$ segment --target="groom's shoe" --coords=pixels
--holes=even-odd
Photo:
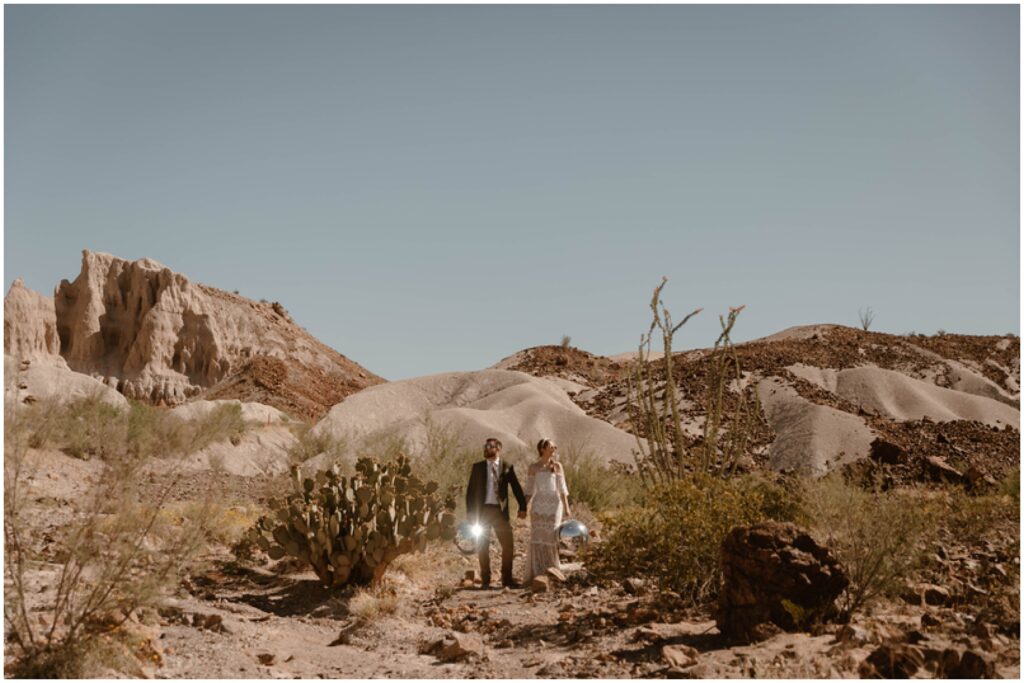
[[[513,589],[520,589],[524,586],[519,582],[512,579],[501,582],[504,588]]]

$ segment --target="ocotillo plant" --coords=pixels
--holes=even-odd
[[[351,479],[340,475],[336,465],[312,478],[301,479],[298,468],[292,467],[297,492],[272,503],[276,515],[261,518],[250,532],[250,538],[275,560],[288,554],[310,564],[325,586],[334,588],[352,584],[379,583],[388,567],[398,555],[425,550],[428,540],[455,538],[455,500],[450,494],[442,501],[436,482],[424,482],[414,476],[407,458],[401,456],[394,461],[382,464],[364,457],[356,463],[356,473]]]
[[[747,399],[742,383],[743,375],[740,360],[729,335],[739,314],[746,306],[730,308],[728,317],[719,316],[722,331],[712,352],[709,379],[709,397],[700,453],[700,468],[706,472],[716,470],[725,475],[732,472],[740,455],[746,452],[753,427],[753,422],[760,411],[755,392],[753,406]],[[736,384],[736,405],[723,434],[723,416],[727,411],[729,386],[734,380]]]
[[[664,276],[661,282],[654,290],[650,304],[653,318],[649,330],[641,336],[637,357],[627,380],[629,395],[628,405],[638,445],[637,462],[638,471],[646,486],[678,479],[686,470],[687,457],[676,395],[676,384],[673,374],[672,341],[675,334],[682,326],[704,309],[697,309],[673,326],[671,315],[660,299],[661,292],[668,280]],[[657,388],[649,363],[651,343],[655,329],[661,330],[664,354],[665,381],[661,399],[657,397]],[[640,431],[647,435],[647,445],[640,436]],[[665,427],[670,418],[671,431]]]

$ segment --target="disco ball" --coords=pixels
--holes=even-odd
[[[586,526],[581,522],[577,520],[569,520],[558,526],[558,535],[559,539],[568,543],[573,544],[586,543],[589,539],[589,532]]]
[[[478,543],[484,529],[481,525],[468,522],[463,522],[458,525],[456,534],[454,540],[455,545],[459,552],[464,555],[473,555],[477,553]]]

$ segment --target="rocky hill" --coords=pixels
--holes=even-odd
[[[976,467],[985,475],[996,475],[1019,461],[1020,339],[1014,336],[924,335],[898,336],[833,325],[818,325],[791,329],[735,347],[744,372],[743,390],[758,407],[758,419],[752,434],[757,461],[776,470],[797,470],[818,474],[869,457],[876,441],[894,446],[908,463],[939,456],[961,471]],[[590,415],[632,432],[627,406],[630,353],[608,358],[573,349],[547,346],[525,349],[495,366],[539,376],[572,380],[582,385],[571,398]],[[710,392],[712,351],[705,349],[674,353],[673,372],[681,387],[679,406],[691,444],[700,443]],[[664,382],[663,361],[652,359],[651,370],[656,381]]]
[[[96,378],[128,397],[157,404],[175,405],[197,396],[214,399],[234,398],[265,403],[300,417],[318,418],[343,397],[384,380],[315,339],[294,321],[279,303],[258,302],[192,281],[149,258],[132,261],[86,250],[83,254],[81,272],[73,282],[62,280],[52,301],[15,283],[5,301],[5,353],[21,357],[62,359],[71,370]]]

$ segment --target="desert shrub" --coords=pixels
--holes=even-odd
[[[355,475],[350,478],[340,475],[337,467],[318,472],[315,477],[302,479],[297,468],[292,468],[297,490],[288,497],[270,502],[275,515],[261,517],[250,533],[251,540],[277,560],[287,555],[310,564],[324,585],[335,588],[350,585],[379,584],[389,566],[399,555],[425,549],[428,541],[443,537],[449,540],[454,538],[455,504],[451,496],[442,499],[436,482],[421,480],[413,474],[407,458],[400,456],[383,464],[365,457],[357,462]]]
[[[292,433],[296,436],[296,442],[288,451],[288,460],[290,465],[300,465],[312,458],[322,454],[327,454],[324,464],[325,468],[335,464],[344,469],[347,465],[348,439],[337,437],[326,430],[314,433],[312,425],[305,423],[296,423],[291,426]]]
[[[185,448],[190,451],[200,450],[213,443],[224,440],[231,440],[233,444],[244,434],[248,427],[242,415],[241,405],[233,403],[226,403],[218,406],[199,419],[186,421],[191,428],[188,434],[189,442]]]
[[[1020,496],[1020,466],[1010,469],[998,482],[998,492],[1011,498],[1019,504]]]
[[[570,491],[570,505],[576,510],[581,502],[592,513],[599,513],[633,504],[639,500],[642,490],[642,483],[637,475],[609,467],[606,463],[591,450],[584,447],[570,446],[559,458],[563,465],[566,481]]]
[[[198,420],[185,421],[165,411],[135,403],[127,410],[117,410],[93,397],[65,404],[41,403],[26,407],[7,401],[4,457],[5,625],[15,655],[14,668],[21,675],[92,675],[90,667],[110,665],[96,659],[106,646],[116,647],[110,636],[123,630],[126,620],[141,609],[157,605],[194,562],[218,517],[198,507],[186,517],[175,518],[162,507],[178,484],[175,460],[213,441],[236,434],[245,428],[238,405],[227,405]],[[75,456],[103,458],[99,479],[85,496],[76,501],[76,517],[61,527],[56,550],[44,555],[31,524],[33,501],[25,495],[25,482],[30,472],[28,449],[51,444]],[[170,476],[145,505],[139,495],[144,463],[153,456],[170,460]],[[40,560],[47,558],[56,569],[52,598],[26,590],[26,573],[38,570]]]
[[[833,551],[847,573],[851,583],[840,599],[840,607],[847,616],[864,608],[879,597],[895,595],[901,590],[910,574],[921,565],[923,558],[923,541],[935,525],[938,511],[933,501],[914,489],[868,490],[855,486],[836,474],[818,480],[805,482],[802,497],[812,529],[823,543]]]
[[[585,552],[584,560],[594,575],[601,579],[619,579],[635,576],[646,577],[656,582],[660,589],[673,591],[689,601],[698,602],[715,595],[720,579],[720,555],[722,539],[734,526],[751,524],[769,518],[768,511],[776,512],[791,508],[779,502],[783,494],[760,479],[747,478],[721,479],[708,474],[696,474],[692,477],[653,487],[645,493],[641,503],[602,517],[605,541],[591,545]]]
[[[175,456],[195,452],[217,441],[238,438],[247,428],[238,404],[225,404],[217,407],[204,416],[193,420],[185,420],[167,411],[137,402],[132,402],[127,410],[116,408],[95,396],[64,403],[48,401],[17,409],[18,428],[27,435],[27,445],[36,449],[50,444],[71,456],[83,459],[98,457],[102,460]]]
[[[115,456],[127,441],[127,425],[124,412],[96,397],[83,398],[52,410],[48,438],[58,442],[62,451],[73,457],[84,459],[99,457],[104,459]]]
[[[465,512],[464,492],[467,485],[472,464],[483,458],[478,447],[471,447],[467,445],[462,431],[452,426],[438,424],[428,419],[424,419],[425,433],[424,441],[412,461],[413,472],[419,477],[437,482],[441,491],[452,495],[456,503],[456,515],[463,516]],[[525,486],[525,478],[520,474],[520,480]]]
[[[176,528],[163,525],[159,510],[174,484],[166,486],[153,506],[141,506],[136,493],[140,475],[140,461],[130,457],[113,457],[107,460],[100,479],[85,500],[80,500],[80,515],[61,530],[52,602],[27,590],[26,573],[38,568],[42,556],[36,545],[37,537],[29,523],[29,499],[25,496],[26,450],[20,442],[5,441],[4,501],[5,583],[4,615],[8,641],[15,655],[13,669],[18,675],[77,676],[88,674],[88,658],[98,652],[97,638],[123,626],[126,620],[141,608],[158,604],[199,551],[203,535],[203,518]],[[12,426],[12,415],[8,415],[7,427]]]

